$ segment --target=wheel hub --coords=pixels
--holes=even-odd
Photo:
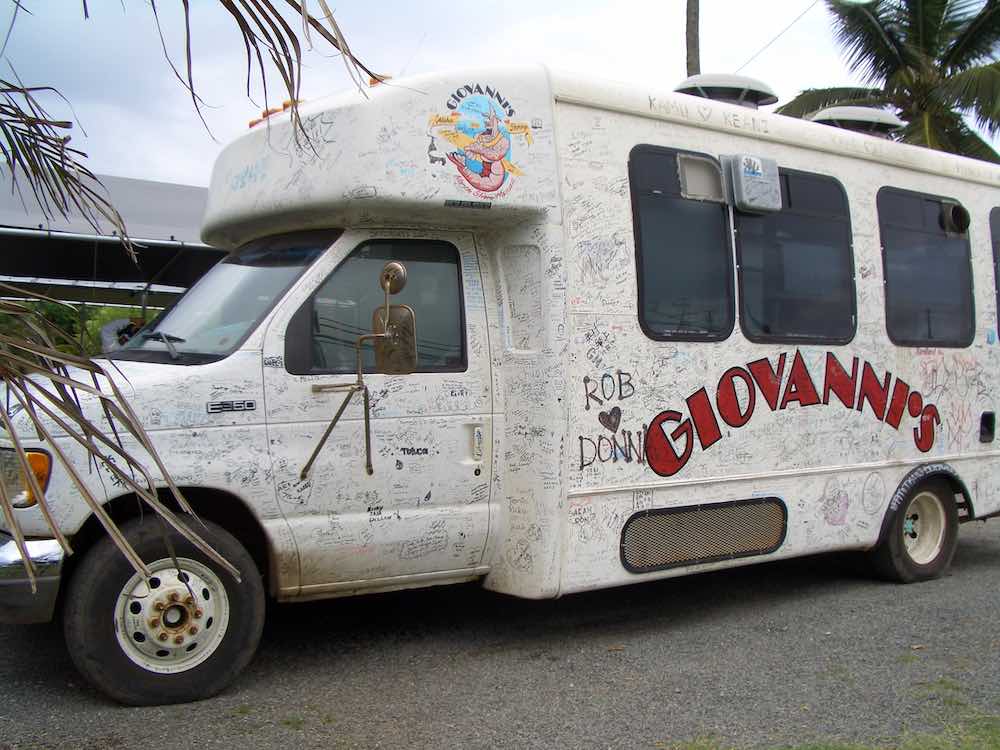
[[[213,571],[197,561],[179,557],[179,571],[171,559],[161,560],[148,566],[151,574],[147,580],[137,573],[124,586],[116,604],[116,632],[121,649],[133,662],[150,671],[165,673],[184,671],[204,661],[217,648],[228,625],[229,613],[228,597],[220,580]]]
[[[917,564],[926,565],[935,560],[943,548],[946,528],[946,513],[941,501],[933,492],[925,491],[917,494],[910,502],[905,511],[902,528],[904,546],[909,557]]]

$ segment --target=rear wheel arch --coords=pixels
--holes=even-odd
[[[955,496],[961,496],[968,509],[968,517],[960,520],[971,520],[975,518],[972,496],[963,480],[955,469],[947,463],[932,463],[915,467],[902,479],[891,497],[881,523],[879,536],[875,546],[881,545],[885,540],[891,526],[895,514],[920,485],[936,480],[946,482]]]

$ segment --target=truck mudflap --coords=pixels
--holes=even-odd
[[[37,591],[33,593],[17,547],[12,537],[0,531],[0,624],[27,624],[49,622],[53,617],[60,583],[63,560],[63,551],[56,539],[31,540],[26,543],[29,556],[35,568],[36,574]]]

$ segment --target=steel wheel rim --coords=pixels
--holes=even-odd
[[[166,558],[147,565],[151,576],[147,579],[137,572],[125,583],[114,604],[114,617],[116,637],[124,654],[140,668],[154,673],[169,674],[190,670],[208,659],[219,648],[228,627],[230,615],[229,599],[224,586],[218,575],[200,562],[186,558],[177,558],[178,570],[172,559]]]
[[[947,520],[943,503],[937,495],[929,491],[924,491],[919,493],[910,501],[905,510],[903,522],[903,539],[906,551],[913,562],[919,565],[926,565],[934,561],[939,555],[944,545],[945,532]]]

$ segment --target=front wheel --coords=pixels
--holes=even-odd
[[[877,572],[886,579],[906,583],[932,579],[941,576],[951,563],[957,544],[958,515],[953,492],[946,482],[939,480],[924,483],[911,492],[891,518],[885,539],[871,554],[871,560]]]
[[[209,697],[224,689],[250,661],[260,640],[265,610],[263,584],[252,558],[238,541],[220,527],[210,523],[196,530],[209,544],[240,571],[242,582],[237,582],[178,533],[163,528],[158,518],[147,517],[144,521],[132,521],[122,525],[122,533],[146,563],[152,576],[147,580],[133,569],[107,536],[89,550],[70,581],[64,609],[64,633],[70,655],[80,672],[96,687],[118,701],[135,706],[185,702]],[[166,533],[176,556],[176,566],[163,539]]]

